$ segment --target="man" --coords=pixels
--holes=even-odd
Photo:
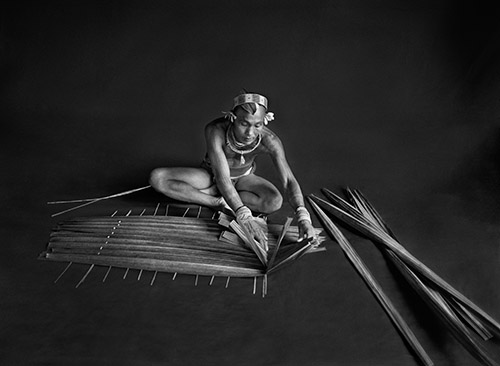
[[[223,113],[226,115],[211,122],[205,127],[205,135],[207,152],[201,168],[172,167],[168,168],[157,168],[152,172],[150,181],[153,188],[169,197],[178,200],[212,207],[217,209],[230,208],[235,214],[238,223],[243,226],[265,247],[267,239],[262,228],[251,213],[269,214],[280,209],[283,199],[279,191],[271,182],[255,174],[255,158],[262,154],[270,156],[276,168],[284,193],[295,212],[299,229],[299,240],[316,240],[315,233],[311,223],[310,215],[304,205],[304,200],[300,187],[287,162],[283,146],[278,136],[267,127],[268,122],[274,119],[273,113],[267,111],[268,101],[264,96],[253,93],[243,93],[234,98],[232,111]]]

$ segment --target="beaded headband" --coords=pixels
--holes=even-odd
[[[267,98],[259,94],[251,93],[244,93],[246,94],[241,94],[237,96],[233,99],[233,106],[232,110],[234,110],[237,106],[248,103],[255,103],[263,106],[267,111],[268,103]],[[274,112],[267,112],[264,118],[264,124],[267,125],[270,121],[274,120]],[[227,112],[222,112],[224,116],[232,122],[236,121],[236,116],[232,111]]]
[[[254,103],[259,104],[266,108],[267,110],[268,106],[268,102],[267,98],[261,95],[257,94],[240,94],[233,99],[233,109],[240,105],[247,103]]]

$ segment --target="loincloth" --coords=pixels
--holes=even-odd
[[[243,173],[239,175],[234,176],[230,174],[230,178],[233,184],[236,184],[239,179],[254,173],[256,169],[256,164],[254,161],[253,164]],[[204,169],[209,173],[212,178],[212,181],[215,182],[215,176],[212,169],[211,165],[207,158],[205,158],[202,162],[200,166],[200,167]]]

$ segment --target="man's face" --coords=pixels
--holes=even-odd
[[[259,104],[257,110],[254,114],[250,114],[244,110],[240,108],[237,109],[236,114],[236,119],[234,122],[233,130],[237,141],[246,144],[250,144],[257,138],[261,131],[264,126],[264,118],[266,114],[266,111],[264,107]]]

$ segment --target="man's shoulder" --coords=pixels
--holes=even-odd
[[[213,130],[217,129],[224,130],[227,128],[228,120],[223,117],[221,117],[214,120],[213,120],[207,124],[206,124],[205,128],[208,130]]]
[[[266,127],[265,127],[262,134],[263,139],[262,141],[266,148],[272,152],[275,151],[279,151],[283,149],[283,146],[281,141],[277,134],[273,131]]]
[[[214,120],[208,123],[205,127],[205,134],[207,138],[211,140],[215,138],[218,136],[222,138],[225,134],[225,132],[227,128],[228,120],[223,117]]]
[[[277,134],[273,131],[267,127],[264,127],[262,135],[264,141],[273,144],[278,143],[282,142],[281,141]]]

